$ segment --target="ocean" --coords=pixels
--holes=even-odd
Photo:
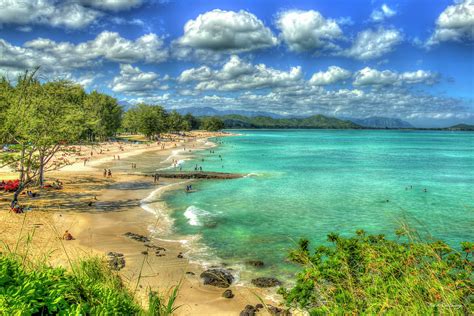
[[[244,178],[232,180],[207,180],[194,183],[195,193],[185,193],[182,189],[165,193],[164,198],[174,223],[172,235],[191,240],[188,255],[194,260],[202,262],[224,263],[242,271],[241,279],[254,275],[277,275],[290,278],[296,268],[285,260],[289,250],[302,238],[308,238],[313,246],[327,244],[326,237],[331,231],[350,237],[358,228],[374,234],[386,234],[388,238],[395,238],[395,230],[404,222],[426,239],[440,239],[457,248],[460,241],[473,241],[474,213],[474,133],[435,131],[349,130],[240,130],[238,136],[213,139],[220,145],[209,150],[197,152],[191,157],[184,157],[181,166],[184,170],[193,170],[197,165],[207,171],[234,172],[244,174]],[[265,264],[265,269],[253,269],[244,263],[249,260],[262,260]]]

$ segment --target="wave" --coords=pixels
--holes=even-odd
[[[205,210],[199,208],[195,206],[189,206],[186,210],[183,215],[188,219],[188,223],[192,226],[203,226],[203,217],[204,219],[212,217],[211,213]]]
[[[156,171],[165,170],[173,169],[177,167],[179,167],[183,165],[184,165],[185,161],[190,159],[179,159],[176,164],[176,165],[173,164],[167,167],[160,168],[156,169]]]
[[[140,201],[140,207],[147,212],[153,214],[157,219],[156,223],[160,224],[152,227],[148,227],[150,231],[161,234],[170,234],[173,228],[174,220],[170,217],[168,212],[163,202],[159,198],[163,192],[173,186],[177,186],[189,182],[187,181],[178,182],[160,187],[153,191],[146,197]]]

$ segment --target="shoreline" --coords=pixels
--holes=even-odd
[[[103,256],[110,251],[125,254],[126,266],[119,273],[133,291],[133,284],[138,284],[137,297],[143,302],[148,288],[166,291],[173,285],[181,283],[180,294],[176,305],[185,305],[176,311],[176,315],[205,314],[236,315],[248,304],[254,305],[260,302],[255,293],[262,297],[268,297],[267,290],[244,286],[236,281],[229,287],[236,295],[230,300],[222,297],[224,289],[203,285],[199,275],[206,267],[182,255],[188,251],[186,246],[190,241],[155,238],[157,230],[172,232],[173,226],[170,214],[166,214],[167,222],[162,214],[146,211],[146,206],[157,203],[166,208],[161,198],[163,194],[175,189],[177,185],[191,181],[177,181],[173,179],[166,179],[164,185],[157,187],[142,175],[125,174],[121,173],[111,179],[101,177],[99,167],[113,161],[109,156],[93,161],[85,168],[77,163],[62,170],[47,175],[48,178],[59,177],[65,181],[65,186],[76,184],[78,178],[87,178],[89,183],[80,186],[79,190],[72,189],[73,193],[79,191],[89,200],[93,194],[98,199],[93,210],[83,210],[79,207],[68,207],[59,202],[53,212],[41,212],[35,209],[23,215],[30,220],[29,227],[34,229],[36,222],[43,221],[41,228],[43,237],[33,243],[42,244],[43,254],[46,248],[50,248],[49,252],[56,254],[51,264],[67,266],[68,257],[75,258],[93,255]],[[174,154],[173,149],[192,144],[201,146],[194,147],[193,151],[207,149],[205,145],[211,143],[213,147],[218,145],[209,141],[210,135],[186,142],[180,143],[177,147],[164,150],[143,148],[138,150],[119,154],[124,158],[137,156],[144,152],[156,150],[157,158],[161,161],[169,161]],[[150,254],[150,250],[141,243],[124,236],[127,232],[153,237],[150,244],[167,249],[159,256]],[[22,216],[2,212],[0,217],[9,217],[9,221],[17,230]],[[67,229],[72,233],[76,240],[66,242],[58,241],[58,234]],[[12,231],[8,229],[0,235],[0,240],[4,240],[7,231]],[[45,209],[52,210],[55,205],[48,205]],[[275,302],[266,299],[267,302],[275,305]],[[100,182],[99,188],[94,188]],[[165,213],[170,210],[160,210]]]

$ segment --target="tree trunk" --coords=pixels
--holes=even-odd
[[[24,161],[25,151],[25,145],[22,145],[21,155],[20,164],[20,175],[19,179],[21,183],[23,183],[25,179]]]
[[[44,155],[41,151],[40,153],[39,162],[40,163],[39,170],[38,185],[41,187],[43,187],[44,183]]]

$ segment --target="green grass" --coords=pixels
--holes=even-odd
[[[161,316],[172,314],[178,307],[174,306],[179,287],[174,287],[168,295],[161,295],[155,292],[149,292],[149,308],[145,310],[136,300],[134,296],[122,282],[121,278],[107,267],[103,260],[97,257],[88,258],[73,264],[72,269],[68,270],[43,264],[24,263],[21,257],[9,253],[0,255],[0,315],[49,315],[53,314],[66,315],[153,315]]]
[[[289,254],[289,259],[303,267],[297,275],[295,285],[287,289],[283,288],[279,290],[289,307],[298,308],[308,311],[312,315],[343,314],[352,314],[423,315],[463,315],[471,314],[474,309],[473,256],[473,243],[462,243],[462,252],[455,251],[443,242],[425,242],[405,231],[398,231],[399,240],[388,240],[382,235],[368,235],[360,229],[353,237],[346,238],[335,234],[327,235],[331,246],[319,246],[311,250],[308,240],[301,240],[298,247]]]

